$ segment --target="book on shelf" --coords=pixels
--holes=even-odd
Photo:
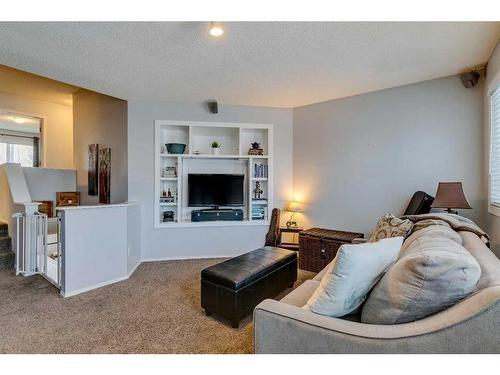
[[[160,203],[175,203],[175,198],[173,197],[169,197],[161,196],[160,199]]]
[[[268,176],[268,168],[267,164],[264,163],[260,164],[254,163],[254,178],[267,178]]]
[[[267,207],[252,207],[252,215],[251,215],[253,220],[265,220],[267,216]]]

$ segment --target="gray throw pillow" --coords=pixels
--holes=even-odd
[[[452,229],[442,226],[434,226],[415,232],[404,244],[397,262],[391,267],[372,291],[363,307],[361,321],[370,324],[401,324],[421,319],[443,310],[464,298],[474,291],[481,274],[480,266],[473,256],[462,246],[456,241],[451,233],[456,234]]]
[[[413,227],[413,222],[407,219],[403,220],[389,213],[387,213],[378,221],[376,226],[370,237],[368,242],[375,242],[381,239],[385,238],[396,237],[401,236],[405,238],[409,235]]]

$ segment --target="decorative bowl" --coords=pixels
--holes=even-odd
[[[166,143],[165,146],[169,154],[183,154],[185,150],[186,146],[186,144],[176,143]]]

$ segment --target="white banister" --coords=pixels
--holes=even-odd
[[[31,198],[22,168],[20,164],[12,163],[6,163],[2,165],[5,171],[7,178],[13,202],[16,204],[23,204],[31,202]]]
[[[29,276],[38,273],[45,273],[47,268],[47,215],[38,213],[31,214],[21,213],[17,213],[12,216],[15,220],[14,240],[16,256],[16,274],[21,274],[25,276]]]

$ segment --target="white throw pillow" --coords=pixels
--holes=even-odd
[[[319,286],[303,308],[310,310],[316,313],[333,317],[339,317],[344,316],[356,310],[365,300],[369,292],[387,270],[396,260],[403,242],[403,237],[384,238],[374,243],[352,244],[346,244],[341,246],[335,258],[331,263]]]

